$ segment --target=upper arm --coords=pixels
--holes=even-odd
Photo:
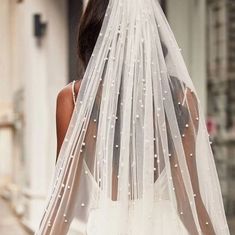
[[[57,144],[57,155],[56,159],[57,159],[62,145],[71,119],[74,107],[73,102],[71,90],[70,86],[68,85],[60,91],[57,97],[56,110],[56,124]]]

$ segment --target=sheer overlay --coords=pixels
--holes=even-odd
[[[73,228],[77,229],[81,235],[188,235],[205,234],[228,235],[229,233],[224,211],[221,191],[203,114],[198,97],[187,70],[177,43],[157,0],[110,0],[99,37],[82,81],[75,108],[59,157],[53,182],[45,211],[36,235],[64,235]]]

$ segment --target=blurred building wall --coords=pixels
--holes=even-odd
[[[208,38],[208,48],[207,52],[208,56],[207,62],[208,66],[208,107],[209,124],[211,135],[214,139],[214,143],[213,147],[224,198],[225,206],[227,214],[230,218],[235,217],[235,157],[234,159],[235,153],[235,48],[234,44],[235,34],[235,2],[232,0],[210,0],[208,3],[207,26]]]
[[[11,70],[10,67],[10,51],[11,53],[10,43],[8,35],[10,34],[10,19],[9,14],[10,8],[7,0],[1,1],[0,14],[0,41],[1,39],[0,47],[0,70],[1,78],[0,76],[1,81],[0,92],[0,125],[1,129],[0,136],[0,161],[5,163],[0,165],[0,188],[7,182],[11,181],[12,149],[13,148],[5,148],[5,146],[12,146],[12,127],[13,129],[12,122],[12,101],[11,103],[12,95],[12,82],[10,79]]]
[[[54,167],[56,150],[55,137],[55,112],[56,98],[58,91],[68,82],[68,68],[67,64],[68,58],[67,46],[68,42],[67,25],[67,5],[65,0],[24,0],[20,1],[10,0],[2,0],[0,3],[0,26],[1,40],[0,67],[1,71],[0,102],[1,107],[0,116],[1,123],[0,134],[1,138],[0,147],[1,164],[0,171],[1,179],[9,179],[4,190],[8,193],[16,210],[24,215],[23,220],[30,228],[35,229],[38,223],[44,204],[46,195]],[[34,26],[33,15],[37,13],[41,14],[43,22],[47,22],[47,27],[44,35],[40,38],[36,38],[34,34]]]

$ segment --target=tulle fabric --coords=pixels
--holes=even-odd
[[[154,222],[152,225],[151,234],[178,235],[187,235],[188,233],[173,207],[172,207],[170,199],[169,200],[166,184],[167,186],[167,180],[166,173],[164,170],[155,183],[154,189],[155,191],[155,199],[153,205],[153,212]],[[86,231],[87,235],[97,235],[110,234],[115,235],[119,234],[119,215],[121,208],[119,201],[109,200],[104,208],[93,208],[90,212]],[[142,206],[143,202],[142,199],[135,200],[129,201],[129,205],[128,226],[126,232],[129,235],[133,234],[138,235],[142,235],[142,225],[144,218],[142,214]],[[109,218],[108,223],[104,216],[107,212],[109,214]],[[145,219],[151,219],[149,216]]]
[[[229,235],[218,177],[200,102],[187,70],[177,43],[157,0],[110,0],[101,31],[81,84],[74,112],[60,153],[55,175],[43,217],[36,235],[64,235],[75,229],[79,235],[137,235],[141,234],[156,235],[191,235],[202,234],[207,230],[214,231],[209,234]]]

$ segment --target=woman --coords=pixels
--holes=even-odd
[[[82,80],[68,85],[59,93],[57,101],[57,128],[58,146],[56,171],[52,189],[49,195],[47,206],[37,234],[67,234],[72,233],[86,235],[138,235],[142,234],[181,235],[229,235],[218,178],[199,101],[176,42],[157,0],[90,0],[84,14],[80,25],[78,45],[79,56],[84,67],[85,73]]]

